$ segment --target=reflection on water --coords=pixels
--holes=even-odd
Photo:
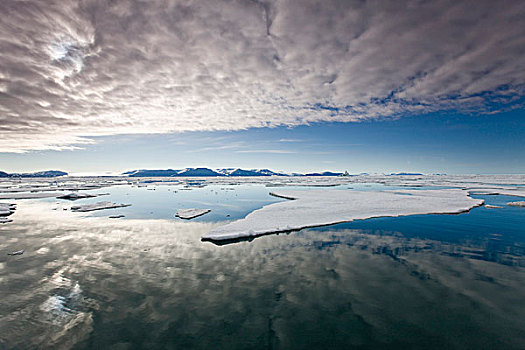
[[[67,212],[51,210],[49,203],[37,202],[21,203],[12,224],[0,226],[0,315],[0,348],[156,349],[161,348],[296,349],[347,348],[450,348],[517,349],[525,347],[525,305],[523,255],[516,247],[523,247],[522,242],[502,240],[498,247],[498,259],[483,258],[494,256],[493,245],[470,239],[449,240],[380,229],[367,230],[337,226],[258,238],[254,241],[221,246],[200,242],[200,236],[218,224],[209,222],[184,222],[173,220],[115,220],[97,217],[79,217]],[[22,249],[26,252],[20,256],[7,256],[4,252]]]
[[[107,193],[103,196],[75,201],[74,204],[89,204],[101,201],[108,201],[131,204],[129,207],[91,212],[84,215],[93,216],[124,215],[128,219],[168,219],[183,220],[174,217],[177,210],[190,208],[211,209],[210,213],[191,220],[195,222],[212,222],[242,218],[252,211],[268,204],[285,200],[270,195],[267,188],[259,184],[246,184],[233,186],[229,185],[208,185],[204,187],[181,185],[158,185],[148,184],[147,187],[141,187],[125,185],[111,187],[99,190],[85,191],[83,192],[96,194]],[[58,202],[57,209],[69,208],[73,202],[66,200],[57,200],[53,198],[49,198],[42,201]]]
[[[265,205],[286,200],[281,198],[269,195],[270,191],[277,191],[281,189],[292,190],[311,190],[319,189],[319,187],[302,186],[289,186],[267,187],[262,184],[237,184],[233,185],[221,184],[201,185],[198,181],[196,185],[159,185],[154,183],[144,184],[139,186],[121,185],[97,190],[83,191],[83,193],[104,194],[98,197],[84,199],[73,202],[69,200],[50,198],[42,199],[43,202],[58,203],[55,207],[60,210],[64,208],[68,209],[72,204],[90,204],[102,201],[131,204],[131,206],[116,209],[91,212],[84,215],[95,216],[124,215],[128,219],[173,219],[178,209],[194,208],[211,209],[210,213],[194,219],[192,221],[205,222],[213,222],[243,218],[252,211],[260,208]],[[376,184],[352,184],[352,189],[365,191],[399,189],[404,187]],[[326,190],[336,190],[347,189],[347,186],[321,187]]]
[[[525,224],[525,210],[505,206],[509,202],[515,200],[515,197],[503,196],[471,196],[476,198],[480,198],[493,205],[501,206],[501,209],[489,209],[482,207],[472,209],[468,214],[452,215],[417,215],[392,218],[378,218],[362,220],[325,227],[314,228],[318,231],[329,231],[345,229],[356,230],[377,235],[389,234],[394,235],[398,232],[402,232],[402,237],[407,240],[416,239],[432,243],[431,250],[442,254],[496,262],[502,264],[525,267],[525,232],[523,228]]]

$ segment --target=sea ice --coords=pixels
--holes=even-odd
[[[501,195],[512,196],[525,197],[525,189],[519,188],[469,188],[468,190],[470,194],[492,195]]]
[[[194,208],[190,209],[179,209],[176,214],[176,216],[182,219],[191,219],[205,214],[211,211],[210,209],[197,209]]]
[[[502,206],[499,206],[486,204],[485,207],[486,208],[491,209],[495,209],[502,208]]]
[[[0,216],[8,216],[12,214],[16,208],[16,204],[6,203],[0,203]]]
[[[267,184],[266,183],[266,187],[276,187],[293,186],[314,187],[332,187],[339,186],[342,184],[337,182],[320,181],[316,181],[290,182],[286,182],[282,181],[280,182],[274,182]]]
[[[12,214],[13,214],[16,209],[16,204],[6,203],[0,203],[0,222],[1,224],[8,223],[13,221],[13,220],[6,217]]]
[[[0,199],[35,199],[42,198],[55,197],[62,194],[63,193],[57,192],[34,192],[30,193],[6,193],[0,194]]]
[[[507,203],[508,206],[523,207],[525,207],[525,201],[518,201],[516,202],[511,202]]]
[[[24,249],[21,250],[12,252],[7,254],[7,255],[14,256],[18,255],[22,255],[25,251]]]
[[[130,206],[132,204],[119,204],[108,201],[101,201],[103,202],[99,202],[92,204],[80,205],[71,207],[71,210],[77,212],[86,212],[98,210],[117,208]]]
[[[71,193],[55,197],[58,199],[63,199],[74,200],[88,198],[96,197],[98,195],[83,193],[73,192]]]
[[[108,217],[114,219],[118,218],[122,218],[126,216],[121,214],[119,215],[113,215]]]
[[[249,214],[243,219],[238,220],[217,228],[202,236],[203,240],[219,241],[251,237],[272,233],[282,232],[369,218],[391,216],[389,217],[423,214],[452,214],[465,212],[484,203],[482,199],[474,199],[468,196],[468,191],[460,189],[441,189],[437,190],[412,190],[378,191],[322,190],[282,190],[271,194],[292,200],[268,205]]]

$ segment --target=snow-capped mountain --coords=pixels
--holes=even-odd
[[[69,174],[66,172],[54,170],[48,170],[46,171],[42,171],[30,173],[8,173],[1,171],[0,172],[0,177],[21,177],[25,178],[34,177],[52,177],[65,176]]]
[[[150,170],[146,169],[127,171],[122,174],[131,177],[200,177],[223,176],[233,177],[262,176],[337,176],[342,174],[340,173],[328,172],[305,174],[289,174],[277,172],[267,169],[252,169],[230,168],[215,169],[203,168],[187,168],[176,170],[170,169]]]

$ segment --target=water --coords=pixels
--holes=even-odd
[[[204,187],[186,187],[182,185],[168,186],[157,186],[149,185],[145,187],[117,186],[94,191],[86,191],[86,193],[110,193],[103,196],[73,202],[77,204],[88,204],[103,201],[111,201],[117,203],[133,204],[129,207],[92,212],[86,215],[95,216],[123,215],[131,219],[161,219],[182,220],[174,217],[178,209],[194,208],[213,209],[210,213],[191,220],[199,222],[214,222],[242,218],[252,211],[265,205],[284,200],[270,195],[266,187],[260,185],[246,184],[233,186],[229,185],[208,185]],[[72,203],[67,200],[58,201],[64,206]]]
[[[201,222],[215,222],[242,218],[253,211],[269,204],[286,200],[269,194],[270,192],[284,189],[289,190],[337,190],[352,189],[362,191],[370,191],[407,189],[407,187],[387,186],[380,184],[365,183],[348,186],[314,187],[304,186],[273,186],[267,187],[261,184],[207,185],[203,187],[179,185],[161,185],[149,184],[145,187],[123,185],[95,190],[83,191],[83,193],[98,194],[105,194],[101,196],[74,201],[66,200],[58,200],[51,198],[42,199],[41,201],[59,203],[59,209],[68,208],[74,204],[90,204],[102,201],[111,201],[117,203],[131,204],[131,206],[115,209],[91,212],[83,215],[96,216],[124,215],[129,219],[169,219],[182,220],[174,217],[178,209],[194,208],[213,209],[210,213],[191,220]],[[425,189],[430,187],[418,187],[418,189]],[[431,187],[435,189],[439,187]]]
[[[0,252],[26,249],[22,256],[0,255],[0,348],[151,349],[321,349],[420,349],[466,349],[521,349],[525,347],[525,258],[525,209],[505,206],[501,209],[474,208],[470,213],[458,215],[428,215],[366,220],[285,234],[265,236],[253,240],[222,246],[200,241],[199,237],[221,222],[243,216],[253,209],[283,199],[267,196],[272,189],[257,185],[207,187],[173,193],[174,187],[156,186],[156,190],[118,186],[93,192],[111,192],[108,196],[74,202],[83,203],[104,200],[133,203],[132,207],[84,214],[54,209],[56,200],[20,201],[12,223],[0,226]],[[183,207],[210,207],[213,211],[196,220],[186,221],[173,218],[174,210]],[[520,199],[501,196],[476,196],[496,205]],[[127,219],[108,219],[103,216],[125,213]]]

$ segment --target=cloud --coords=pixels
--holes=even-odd
[[[280,139],[279,142],[303,142],[303,140],[297,139]]]
[[[25,1],[3,0],[0,5],[3,16],[0,25],[0,152],[20,152],[37,149],[62,149],[89,142],[91,136],[142,133],[163,133],[205,130],[236,130],[254,127],[294,126],[324,121],[350,122],[379,118],[392,118],[449,109],[485,113],[524,105],[525,67],[525,30],[521,20],[525,15],[525,3],[521,1],[394,1],[267,1],[261,0],[127,1]]]
[[[239,150],[235,152],[238,153],[260,153],[279,154],[293,154],[298,152],[288,150],[274,149],[265,149],[263,150]]]
[[[217,145],[200,148],[193,150],[189,151],[192,152],[206,152],[210,151],[215,152],[219,150],[223,150],[236,149],[241,147],[245,147],[245,143],[243,142],[236,142],[232,144],[221,145]]]

